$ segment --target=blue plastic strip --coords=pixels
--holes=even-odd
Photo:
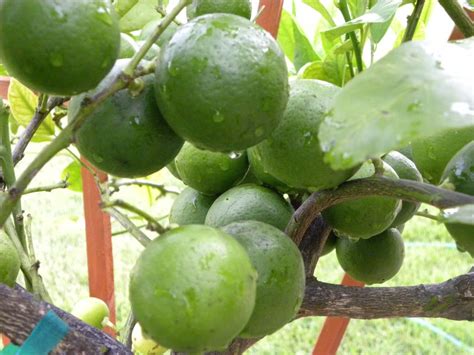
[[[46,355],[51,351],[59,344],[69,331],[69,326],[52,311],[49,311],[40,321],[33,330],[31,334],[22,345],[16,355]]]

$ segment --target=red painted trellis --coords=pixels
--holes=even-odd
[[[88,262],[89,289],[90,295],[104,300],[108,305],[111,311],[110,320],[115,323],[114,277],[112,243],[110,217],[99,208],[100,196],[93,175],[86,169],[82,169],[83,185],[84,211],[86,226],[87,256]],[[331,355],[336,353],[344,335],[350,320],[348,318],[328,317],[325,322],[313,351],[314,355]],[[265,7],[257,22],[276,38],[278,30],[284,0],[260,0],[260,8]],[[6,99],[9,85],[9,78],[0,78],[0,98]],[[352,279],[346,274],[341,283],[348,286],[363,286],[363,284]],[[450,40],[456,40],[464,37],[456,27],[450,36]],[[97,172],[100,180],[105,182],[107,175],[101,172]],[[9,341],[4,336],[3,341],[5,345]],[[469,12],[470,17],[474,19],[474,12]],[[109,334],[115,334],[112,330],[108,329]]]

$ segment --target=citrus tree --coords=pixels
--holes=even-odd
[[[433,3],[420,0],[339,1],[331,8],[316,0],[302,1],[322,16],[313,45],[291,13],[283,11],[278,42],[254,22],[265,8],[253,12],[250,1],[180,0],[166,12],[167,1],[127,0],[37,1],[1,0],[0,5],[0,74],[11,76],[8,101],[0,101],[0,227],[0,331],[20,345],[47,309],[53,308],[71,327],[71,333],[55,350],[128,353],[132,339],[137,353],[160,353],[169,348],[177,352],[214,352],[239,353],[294,319],[311,316],[336,316],[367,319],[398,317],[436,317],[458,320],[474,320],[474,275],[472,271],[439,284],[398,287],[352,288],[320,282],[313,275],[319,258],[335,250],[341,267],[353,278],[367,284],[380,284],[392,278],[400,269],[404,259],[403,226],[416,214],[443,222],[459,248],[474,257],[474,105],[472,63],[474,53],[473,24],[456,0],[439,1],[467,39],[439,45],[421,41]],[[145,248],[130,273],[129,296],[132,312],[121,334],[122,345],[99,330],[107,323],[108,310],[102,301],[88,298],[76,306],[71,315],[53,306],[34,252],[34,239],[25,220],[21,202],[24,195],[65,187],[80,192],[79,169],[82,165],[94,175],[101,197],[101,207]],[[166,168],[187,186],[174,201],[167,225],[140,207],[113,197],[120,186],[137,185],[156,189],[163,195],[174,191],[145,177]],[[48,162],[63,150],[74,159],[62,174],[64,182],[34,188],[29,185]],[[377,47],[389,30],[396,33],[393,49],[377,61]],[[20,172],[17,167],[27,147],[41,141],[44,147]],[[414,7],[405,26],[393,21],[402,6]],[[440,209],[439,215],[418,211],[422,202]],[[15,284],[20,269],[24,277],[24,289]],[[176,17],[186,8],[188,22],[179,22]],[[113,176],[106,182],[98,178],[97,170]]]

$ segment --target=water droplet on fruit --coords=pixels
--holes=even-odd
[[[64,62],[62,54],[61,54],[57,52],[52,52],[50,55],[50,63],[55,67],[60,67],[62,66]]]
[[[172,65],[172,62],[169,62],[167,68],[170,75],[174,77],[178,75],[179,71],[179,67],[175,66]]]
[[[92,157],[95,162],[100,163],[104,161],[104,159],[100,156],[96,154],[92,154],[94,155]]]
[[[224,121],[225,119],[225,117],[219,112],[221,111],[216,111],[214,115],[213,116],[213,121],[216,123],[220,123]]]
[[[110,26],[113,22],[108,10],[106,7],[101,6],[101,7],[98,8],[96,17],[102,22]]]
[[[265,131],[263,127],[258,127],[255,131],[255,135],[256,137],[260,137],[264,134],[264,130]]]
[[[242,152],[238,152],[232,151],[234,152],[231,152],[227,155],[232,159],[237,159],[241,157],[242,156]]]
[[[222,161],[219,163],[219,167],[224,171],[228,171],[230,167],[230,165],[228,161]]]
[[[311,132],[307,131],[309,132],[305,132],[303,136],[304,136],[304,145],[309,145],[311,144],[313,140],[313,136]]]
[[[408,105],[407,110],[409,112],[417,112],[421,111],[422,104],[420,100],[418,99],[412,102],[412,103]]]

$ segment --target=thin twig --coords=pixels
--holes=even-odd
[[[148,223],[148,227],[151,231],[155,231],[162,235],[164,233],[168,230],[162,226],[155,218],[146,212],[135,206],[125,201],[121,200],[114,200],[112,201],[105,201],[101,203],[101,207],[105,209],[112,207],[118,207],[129,211],[140,216],[145,219]]]
[[[415,6],[413,11],[411,15],[408,17],[408,21],[406,29],[403,37],[402,42],[407,42],[412,40],[416,30],[419,20],[421,16],[422,12],[425,2],[425,0],[416,0]]]
[[[23,193],[23,195],[40,192],[50,192],[57,189],[63,189],[67,188],[70,184],[65,180],[55,184],[30,188],[31,189],[26,189]]]
[[[124,331],[123,333],[122,340],[127,348],[131,350],[132,344],[132,335],[133,329],[137,323],[137,321],[132,312],[130,312],[124,327]]]
[[[441,222],[441,219],[437,216],[431,214],[426,210],[424,211],[418,211],[414,214],[417,216],[423,217],[426,218],[439,222]]]
[[[454,22],[459,29],[464,35],[466,39],[467,38],[474,36],[474,26],[473,22],[470,18],[466,12],[457,0],[439,0],[440,5],[443,7],[446,12]]]
[[[118,191],[120,187],[127,186],[134,186],[132,185],[141,186],[146,186],[159,190],[162,195],[171,194],[179,194],[179,192],[174,190],[171,190],[167,189],[165,185],[159,184],[146,180],[117,180],[113,179],[110,183],[110,187],[114,189],[115,190],[111,192],[115,192]]]
[[[359,73],[363,71],[363,64],[361,48],[360,47],[355,31],[353,31],[348,33],[350,39],[351,39],[356,60],[357,68]],[[345,21],[347,22],[351,21],[351,17],[349,11],[347,3],[347,0],[342,0],[339,2],[340,6],[340,10],[343,16]]]
[[[136,226],[126,215],[122,213],[117,209],[112,207],[108,207],[103,210],[116,220],[139,242],[145,247],[151,242],[151,239],[142,232]]]

